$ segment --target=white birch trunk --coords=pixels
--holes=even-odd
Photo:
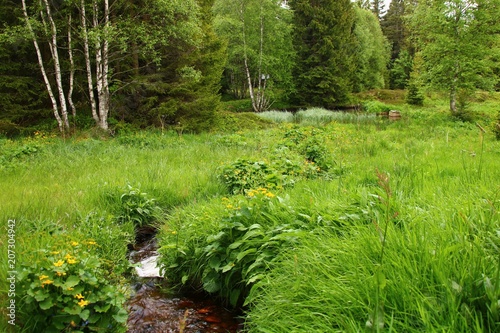
[[[256,100],[257,108],[257,112],[261,112],[264,111],[264,90],[262,74],[263,51],[264,37],[264,25],[262,9],[262,0],[260,6],[260,47],[259,54],[258,77],[258,81],[257,102]]]
[[[102,50],[101,39],[99,35],[96,39],[94,47],[95,47],[96,74],[96,81],[98,102],[99,106],[98,108],[97,121],[97,125],[101,127],[101,118],[100,120],[101,111],[102,89],[103,91],[102,84]],[[94,29],[97,29],[99,25],[98,15],[99,13],[98,8],[98,4],[96,0],[93,0],[93,25]]]
[[[99,108],[98,109],[98,126],[105,130],[108,130],[107,118],[109,110],[109,87],[107,78],[108,72],[108,41],[106,36],[109,25],[109,5],[108,0],[105,0],[104,5],[104,18],[105,22],[104,33],[104,39],[102,35],[97,38],[95,43],[96,61],[96,79],[98,99]],[[99,26],[98,14],[99,14],[97,1],[94,0],[93,5],[93,25],[96,30]]]
[[[67,95],[68,103],[70,106],[72,113],[74,119],[76,116],[76,108],[73,102],[72,97],[74,85],[74,80],[75,68],[73,55],[72,42],[71,27],[72,29],[72,18],[71,13],[68,18],[68,52],[70,64],[69,90]]]
[[[102,57],[102,90],[101,97],[103,97],[99,99],[100,106],[99,110],[100,116],[100,125],[103,130],[108,130],[108,118],[110,103],[110,97],[108,76],[109,72],[109,44],[108,35],[110,26],[109,17],[109,0],[104,0],[104,17],[105,21],[104,30],[103,46]]]
[[[245,72],[248,82],[249,88],[249,92],[252,104],[252,107],[255,112],[259,112],[256,110],[258,110],[254,93],[251,75],[250,70],[248,64],[248,60],[246,40],[246,33],[245,20],[244,13],[245,15],[244,2],[242,1],[241,0],[240,17],[242,24],[242,34],[243,48],[244,66]]]
[[[47,16],[50,23],[51,29],[52,39],[50,43],[51,45],[55,74],[56,84],[58,92],[62,118],[64,125],[65,129],[69,129],[69,124],[67,108],[66,101],[63,88],[62,79],[61,69],[58,52],[57,41],[57,29],[54,21],[53,20],[48,0],[43,0],[45,5],[46,9]]]
[[[89,44],[87,26],[85,4],[85,0],[81,0],[81,19],[82,31],[84,47],[84,54],[86,66],[87,77],[89,96],[91,108],[92,115],[97,125],[99,122],[99,117],[97,113],[96,99],[95,99],[93,78],[91,65],[90,58]]]
[[[59,114],[59,109],[56,98],[53,93],[51,85],[45,69],[41,52],[34,32],[30,22],[29,23],[29,18],[28,14],[25,0],[22,0],[23,13],[25,18],[26,24],[32,36],[33,43],[37,54],[38,61],[47,91],[52,104],[53,110],[54,115],[58,123],[59,129],[63,134],[64,131],[64,124]]]

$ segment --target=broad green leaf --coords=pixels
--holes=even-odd
[[[121,323],[126,323],[126,322],[128,318],[128,313],[122,308],[120,308],[117,314],[113,315],[112,317],[114,318],[116,322]]]
[[[54,305],[52,299],[50,298],[48,298],[44,300],[45,301],[39,303],[39,305],[42,310],[46,310],[51,308]]]
[[[82,320],[86,320],[88,319],[90,315],[90,311],[87,309],[84,310],[80,312],[82,313],[78,314],[80,315],[80,318],[84,319]]]
[[[80,282],[80,277],[73,275],[72,275],[68,277],[66,281],[62,287],[62,288],[66,289],[74,287]]]

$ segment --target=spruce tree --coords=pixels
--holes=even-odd
[[[319,0],[315,1],[303,0],[294,0],[289,3],[294,13],[294,46],[297,53],[297,62],[294,73],[296,84],[297,93],[295,102],[300,105],[310,105],[328,107],[334,107],[348,102],[352,86],[351,78],[355,65],[353,59],[355,45],[353,33],[353,27],[355,16],[353,6],[350,0]]]

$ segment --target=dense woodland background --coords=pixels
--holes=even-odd
[[[317,106],[332,109],[358,103],[356,93],[374,89],[406,89],[408,103],[421,105],[428,90],[444,92],[449,98],[452,115],[463,116],[467,99],[478,89],[491,91],[500,89],[500,0],[393,0],[387,9],[382,1],[320,0],[316,1],[240,0],[231,1],[215,0],[59,0],[19,1],[1,0],[0,5],[0,106],[0,133],[14,134],[35,128],[51,129],[58,128],[62,132],[95,126],[106,131],[129,124],[139,127],[158,126],[175,126],[183,130],[197,132],[210,129],[221,110],[259,112],[271,109],[293,109]]]

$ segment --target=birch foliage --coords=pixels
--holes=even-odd
[[[417,33],[420,51],[423,58],[422,77],[425,82],[432,87],[449,92],[450,110],[454,115],[460,111],[457,104],[460,95],[464,96],[477,89],[491,89],[497,80],[494,76],[492,58],[498,50],[494,46],[499,37],[500,29],[500,0],[420,0],[417,5],[411,20],[413,30]]]

